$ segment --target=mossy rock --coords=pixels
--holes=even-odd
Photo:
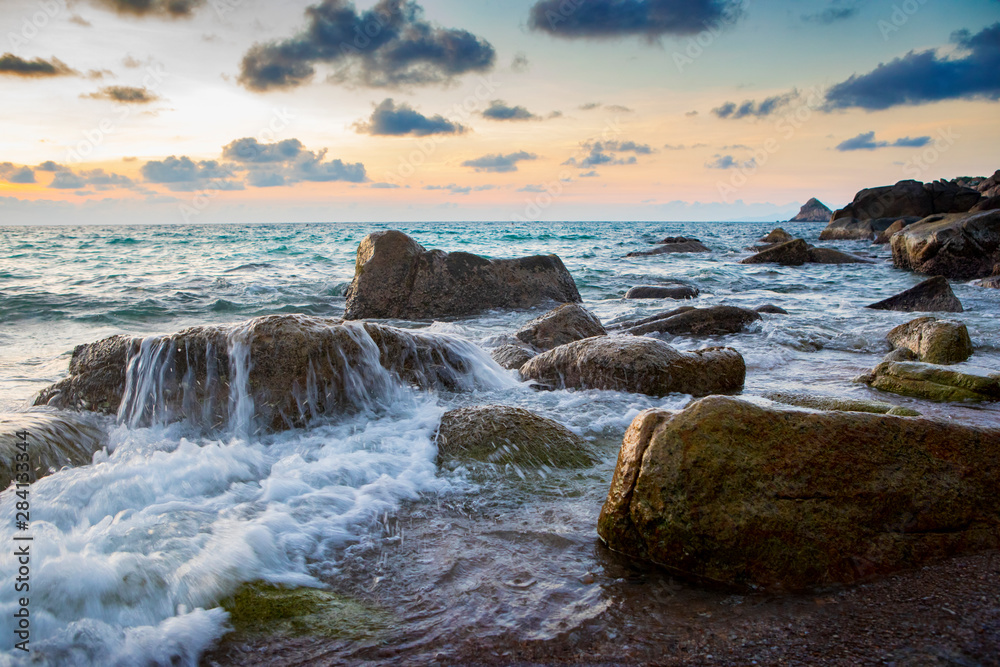
[[[786,392],[769,392],[762,395],[766,398],[777,403],[817,410],[841,412],[856,412],[911,417],[916,417],[922,414],[911,409],[880,402],[855,399],[844,399],[835,397],[810,394],[801,394]]]
[[[1000,373],[980,368],[965,366],[959,368],[916,362],[884,362],[875,368],[873,372],[858,379],[881,391],[939,402],[991,402],[1000,401]]]
[[[373,638],[387,630],[391,620],[387,613],[346,597],[325,590],[308,588],[287,588],[259,582],[243,585],[236,594],[220,603],[230,613],[230,621],[237,635],[243,637],[254,636],[277,637],[323,637],[356,641]]]

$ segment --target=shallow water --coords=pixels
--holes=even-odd
[[[280,435],[253,437],[246,428],[208,434],[184,425],[113,428],[109,447],[89,466],[55,473],[32,487],[32,646],[48,664],[139,664],[156,660],[190,664],[225,634],[226,618],[216,604],[246,581],[331,586],[390,611],[396,620],[390,642],[428,660],[467,635],[543,640],[585,631],[621,594],[593,530],[625,428],[639,411],[650,407],[681,408],[688,397],[657,399],[614,392],[535,392],[479,358],[476,389],[462,393],[422,392],[397,386],[379,408]],[[40,389],[64,376],[73,346],[118,333],[145,336],[281,313],[341,317],[359,240],[376,229],[401,228],[426,246],[503,257],[556,252],[574,276],[586,305],[607,323],[652,314],[675,304],[622,300],[631,286],[678,279],[702,290],[695,305],[782,306],[789,316],[768,315],[752,333],[714,338],[666,338],[681,350],[729,344],[748,360],[747,393],[799,390],[894,402],[938,418],[1000,425],[998,406],[944,406],[879,394],[850,380],[876,363],[888,350],[885,332],[915,316],[862,308],[917,284],[920,277],[892,268],[887,248],[856,242],[823,244],[876,258],[876,265],[781,267],[737,264],[774,224],[570,223],[545,225],[436,223],[401,225],[284,225],[189,227],[0,228],[0,410],[20,411]],[[497,402],[531,408],[593,441],[603,459],[590,470],[565,472],[506,470],[487,480],[469,469],[438,471],[432,437],[441,413],[453,407]],[[1000,369],[1000,292],[956,283],[980,366]],[[541,312],[490,312],[478,317],[430,323],[392,322],[490,346]],[[696,236],[714,250],[711,254],[623,258],[663,236]],[[9,490],[0,497],[0,542],[10,545],[15,501]],[[13,593],[0,592],[0,636],[10,636]],[[334,656],[373,659],[364,645],[330,647]],[[788,230],[814,243],[823,225],[795,225]],[[6,549],[0,551],[0,571],[8,582],[16,564]],[[7,652],[0,663],[19,660]]]

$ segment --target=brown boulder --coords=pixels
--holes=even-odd
[[[897,268],[906,269],[927,275],[944,276],[953,280],[973,280],[989,276],[995,265],[1000,264],[1000,209],[985,212],[955,215],[932,216],[910,226],[892,237],[891,243],[894,263]]]
[[[646,251],[639,251],[631,252],[625,255],[626,258],[642,257],[681,253],[708,253],[712,250],[696,239],[683,239],[683,237],[677,237],[682,240],[677,242],[665,243],[654,249]]]
[[[834,212],[816,198],[811,198],[801,209],[799,213],[789,221],[794,223],[801,222],[829,222],[833,213]]]
[[[681,300],[692,299],[698,297],[700,293],[699,289],[690,286],[679,284],[674,285],[640,286],[631,288],[626,294],[624,299],[668,299]]]
[[[65,467],[73,467],[91,463],[94,454],[105,446],[107,438],[104,430],[93,416],[58,411],[50,408],[34,408],[26,412],[12,413],[0,413],[0,490],[7,489],[12,482],[31,483]],[[19,454],[27,454],[28,471],[16,469]],[[27,432],[27,439],[23,440],[16,434]],[[25,449],[18,448],[18,444],[25,444]]]
[[[890,331],[887,337],[894,349],[904,348],[913,352],[921,362],[945,365],[961,363],[966,361],[973,355],[973,345],[966,325],[962,323],[938,320],[932,317],[924,317],[899,326]]]
[[[1000,402],[1000,373],[986,369],[964,366],[959,370],[952,367],[911,361],[884,361],[875,368],[872,373],[861,376],[856,380],[881,391],[943,403],[971,401],[978,402]]]
[[[739,392],[744,384],[746,369],[742,355],[730,348],[710,348],[694,352],[680,352],[663,342],[646,337],[610,336],[577,341],[546,352],[532,359],[521,368],[521,376],[550,388],[604,389],[660,396],[676,393],[698,395]]]
[[[795,237],[794,237],[782,228],[777,228],[761,239],[761,243],[776,244],[787,243],[795,240]]]
[[[518,339],[538,350],[545,351],[575,341],[596,336],[606,335],[606,331],[598,318],[590,312],[577,304],[566,304],[531,321],[515,334]]]
[[[576,285],[560,259],[554,255],[510,259],[492,260],[464,252],[445,253],[439,250],[428,251],[410,237],[398,231],[386,231],[372,234],[363,239],[358,248],[355,277],[347,292],[346,319],[382,318],[413,319],[472,315],[489,309],[522,309],[549,302],[574,303],[581,301]]]
[[[742,264],[762,264],[771,263],[789,266],[800,266],[808,262],[810,246],[803,239],[796,239],[785,243],[782,243],[741,261]]]
[[[912,288],[881,302],[866,307],[871,309],[907,312],[964,312],[963,306],[953,292],[947,279],[939,276],[925,281]]]
[[[631,323],[625,323],[619,330],[632,335],[641,336],[651,333],[664,333],[672,335],[713,336],[735,334],[744,332],[753,324],[762,319],[758,312],[731,306],[716,306],[702,309],[691,308],[679,309]]]
[[[491,357],[498,365],[507,370],[518,370],[525,363],[539,353],[522,345],[506,344],[494,349],[491,353]]]
[[[872,260],[860,257],[856,255],[841,252],[835,249],[814,247],[809,249],[809,263],[832,265],[855,264],[872,264]]]
[[[611,486],[598,523],[598,534],[611,549],[702,580],[788,590],[857,582],[955,555],[1000,546],[1000,460],[997,454],[1000,432],[922,419],[857,413],[809,411],[761,407],[733,398],[714,396],[696,402],[679,414],[651,409],[637,416],[625,435]]]
[[[907,225],[906,220],[897,220],[885,230],[880,233],[874,242],[878,245],[884,245],[889,244],[892,236],[896,233],[903,230]]]

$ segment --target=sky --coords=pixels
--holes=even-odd
[[[629,220],[785,220],[812,196],[840,209],[861,189],[912,178],[923,181],[993,174],[1000,166],[1000,0],[357,0],[1,0],[0,5],[0,225],[19,224]]]

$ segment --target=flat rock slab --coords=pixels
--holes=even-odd
[[[626,254],[626,257],[642,257],[681,253],[708,253],[712,250],[699,241],[695,240],[689,240],[683,242],[663,244],[654,249],[646,251],[637,251]]]
[[[1000,547],[1000,431],[921,419],[858,413],[806,411],[763,407],[729,397],[712,396],[692,404],[682,412],[647,410],[635,419],[625,435],[611,486],[598,523],[598,534],[611,549],[639,559],[653,561],[695,579],[792,591],[862,581],[955,555]]]
[[[1000,401],[1000,372],[968,365],[958,367],[944,366],[911,361],[880,363],[871,374],[863,376],[858,379],[876,389],[900,395],[926,399],[937,402],[991,402]]]
[[[637,286],[630,289],[625,295],[624,299],[666,299],[683,300],[696,298],[700,295],[700,291],[696,288],[690,286],[679,284],[674,285],[644,286]]]
[[[662,333],[672,335],[711,336],[736,334],[745,332],[753,325],[762,319],[758,312],[731,306],[715,306],[706,308],[681,308],[634,322],[622,324],[620,330],[631,335],[642,336],[653,333]]]

